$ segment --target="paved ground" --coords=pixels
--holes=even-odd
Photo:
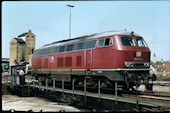
[[[61,103],[54,102],[50,102],[49,100],[43,98],[37,97],[21,97],[14,95],[2,95],[2,110],[7,110],[14,109],[16,111],[27,111],[32,109],[33,112],[39,112],[41,110],[44,112],[60,112],[58,111],[63,110],[67,112],[80,112],[80,110],[76,108],[66,105],[61,105]]]

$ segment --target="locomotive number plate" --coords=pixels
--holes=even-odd
[[[142,52],[137,51],[136,53],[136,57],[141,57],[142,56]]]

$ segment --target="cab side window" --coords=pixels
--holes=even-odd
[[[104,45],[104,39],[100,39],[99,43],[99,47],[103,47]]]
[[[105,45],[103,46],[109,46],[110,42],[110,38],[106,38],[108,39],[105,39]]]
[[[98,46],[99,47],[103,47],[112,46],[113,45],[113,41],[111,36],[110,38],[100,39]]]

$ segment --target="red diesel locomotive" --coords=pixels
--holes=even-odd
[[[63,77],[64,82],[71,83],[72,79],[74,79],[76,85],[83,85],[83,80],[86,79],[87,81],[87,85],[94,86],[94,88],[97,84],[97,80],[101,80],[101,87],[106,88],[110,87],[114,88],[114,82],[116,81],[118,82],[118,86],[124,89],[129,89],[136,85],[136,80],[139,84],[139,82],[148,83],[150,75],[149,76],[150,64],[150,51],[146,43],[143,38],[139,35],[133,32],[123,31],[111,31],[107,32],[93,34],[66,40],[64,40],[48,44],[36,50],[35,50],[34,54],[32,58],[32,73],[37,79],[41,78],[41,81],[45,81],[45,77],[49,79],[48,81],[53,80],[54,77],[56,81],[61,81]]]

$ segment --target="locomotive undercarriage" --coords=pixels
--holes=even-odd
[[[77,70],[75,75],[74,72],[75,71],[69,72],[65,72],[65,74],[57,74],[51,71],[50,71],[51,73],[42,74],[40,70],[39,73],[33,74],[35,75],[37,80],[40,80],[43,85],[45,85],[46,79],[47,77],[48,79],[48,85],[53,85],[53,81],[55,77],[56,85],[59,84],[60,84],[61,87],[62,81],[63,80],[66,85],[71,86],[72,84],[72,80],[74,80],[74,82],[75,86],[82,87],[83,87],[85,83],[87,87],[96,88],[97,90],[98,86],[98,81],[100,81],[100,88],[107,89],[113,89],[114,91],[115,86],[115,82],[116,80],[118,84],[117,85],[118,90],[132,90],[136,89],[133,87],[138,87],[142,84],[146,85],[146,86],[149,90],[151,89],[151,85],[149,83],[149,79],[154,78],[149,76],[149,71],[127,71],[129,70],[123,71],[114,71],[108,70],[110,71],[100,70],[87,70],[89,71],[79,72]],[[86,80],[86,84],[85,82],[84,80]]]

